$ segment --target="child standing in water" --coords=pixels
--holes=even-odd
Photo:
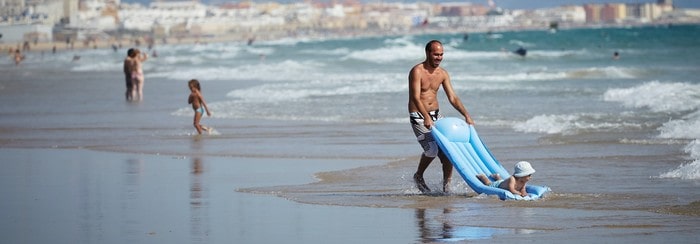
[[[202,131],[208,131],[208,128],[200,124],[200,122],[205,110],[208,116],[211,116],[211,114],[201,93],[201,88],[198,80],[193,79],[188,82],[189,88],[191,92],[188,99],[188,103],[192,105],[193,110],[195,111],[193,124],[199,134],[202,134]]]
[[[501,179],[500,174],[494,174],[491,176],[496,181],[492,182],[483,174],[478,174],[476,177],[484,184],[488,186],[499,188],[507,190],[516,195],[519,195],[524,197],[528,195],[526,191],[526,183],[530,180],[531,176],[535,171],[532,167],[530,163],[525,161],[519,161],[515,166],[514,175],[506,179]]]

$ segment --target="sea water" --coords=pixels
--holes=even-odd
[[[540,134],[558,142],[599,134],[617,133],[631,136],[615,138],[621,144],[683,144],[690,160],[678,162],[678,167],[654,176],[688,179],[700,179],[699,145],[700,133],[700,84],[698,80],[700,48],[698,26],[661,26],[657,27],[563,30],[553,34],[545,31],[506,32],[494,37],[481,33],[471,34],[467,40],[461,35],[421,35],[319,40],[283,40],[255,43],[249,46],[237,43],[221,43],[156,47],[160,57],[144,64],[148,77],[160,77],[176,81],[192,78],[202,81],[205,89],[227,89],[226,98],[208,101],[217,118],[307,121],[362,124],[390,123],[406,127],[407,73],[410,67],[424,59],[423,44],[432,39],[442,40],[445,46],[445,56],[442,65],[449,73],[457,93],[470,111],[478,125],[507,127],[518,132]],[[103,61],[72,66],[74,72],[111,69],[114,65]],[[191,110],[185,106],[172,112],[171,116],[191,116]],[[443,112],[450,116],[457,116],[445,100],[441,100]],[[527,56],[521,57],[510,53],[519,47],[527,48]],[[367,135],[367,140],[382,140],[381,135]],[[620,53],[620,59],[613,59],[613,52]],[[207,87],[207,83],[214,83],[216,87]]]
[[[650,177],[696,180],[700,178],[700,84],[698,80],[700,47],[698,25],[563,30],[553,33],[542,31],[503,32],[498,35],[471,32],[467,39],[461,34],[438,34],[332,39],[287,39],[255,42],[252,46],[244,43],[209,43],[156,45],[153,51],[141,48],[148,53],[158,52],[144,63],[147,90],[149,80],[163,79],[178,87],[190,79],[201,80],[204,94],[215,92],[224,96],[207,100],[215,118],[232,123],[239,119],[309,123],[353,124],[364,130],[377,124],[392,127],[406,127],[407,73],[412,66],[424,60],[424,44],[431,39],[441,40],[446,48],[442,65],[449,73],[454,87],[478,125],[502,127],[516,132],[541,136],[549,143],[565,143],[583,138],[588,141],[612,140],[620,144],[662,145],[681,144],[685,149],[677,154],[688,157],[666,170]],[[68,71],[72,73],[118,72],[125,53],[104,49],[32,54],[23,64],[25,69]],[[192,110],[185,103],[169,112],[170,120],[184,120],[192,115]],[[363,140],[372,141],[386,140],[386,133],[362,133]],[[449,116],[458,115],[441,95],[442,112]],[[529,51],[524,58],[511,52],[521,46]],[[75,55],[82,57],[78,62],[65,62]],[[620,53],[620,59],[613,59],[613,52]],[[357,152],[355,156],[366,157],[367,153]],[[612,133],[620,137],[607,138]]]
[[[380,207],[416,208],[416,217],[436,214],[436,226],[447,223],[459,227],[449,233],[457,235],[476,225],[464,219],[479,219],[479,226],[502,226],[491,210],[498,208],[499,215],[518,219],[505,228],[529,233],[560,228],[556,223],[542,224],[541,218],[558,220],[569,231],[584,229],[597,234],[598,227],[643,230],[651,218],[654,226],[666,226],[674,217],[659,217],[655,212],[673,212],[674,206],[686,206],[695,217],[700,185],[700,41],[700,25],[559,30],[555,33],[544,31],[515,31],[489,35],[485,33],[429,34],[329,39],[286,39],[249,44],[236,42],[156,45],[154,50],[141,49],[158,55],[145,62],[146,85],[144,101],[129,103],[123,102],[123,80],[104,80],[120,76],[125,50],[79,50],[30,55],[18,70],[8,59],[1,68],[9,71],[8,81],[2,83],[4,108],[0,123],[18,129],[6,131],[4,145],[23,147],[88,148],[98,150],[174,155],[193,153],[220,156],[331,159],[368,159],[383,162],[373,167],[317,174],[319,184],[238,189],[243,192],[270,193],[304,203]],[[530,183],[550,186],[554,192],[538,203],[501,203],[485,196],[476,196],[455,173],[450,195],[441,194],[439,166],[431,165],[425,177],[434,192],[426,196],[419,194],[411,179],[421,151],[407,122],[408,70],[425,59],[424,44],[435,38],[444,42],[445,55],[441,66],[449,72],[454,89],[470,112],[485,143],[510,172],[515,161],[529,160],[538,172]],[[202,120],[217,131],[193,141],[192,110],[185,100],[189,92],[185,82],[197,78],[213,116]],[[29,88],[14,81],[36,71],[52,78],[31,80]],[[440,92],[441,111],[447,116],[459,116]],[[698,221],[681,219],[673,231],[685,232]],[[511,53],[521,46],[528,50],[525,58]],[[70,62],[74,55],[82,56],[79,61]],[[89,77],[71,81],[74,76]],[[613,60],[614,51],[621,55]],[[565,230],[561,236],[572,236]]]

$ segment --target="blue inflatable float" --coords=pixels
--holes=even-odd
[[[479,194],[497,195],[502,200],[512,199],[517,200],[535,200],[543,197],[546,192],[550,191],[549,187],[526,184],[526,190],[529,194],[524,197],[514,194],[507,190],[495,187],[484,185],[475,175],[482,174],[489,176],[493,174],[498,174],[504,179],[511,176],[508,172],[495,158],[482,142],[473,126],[469,125],[463,120],[455,118],[445,118],[437,121],[433,127],[432,133],[440,148],[450,160],[458,172],[470,187]]]

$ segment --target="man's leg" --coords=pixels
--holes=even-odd
[[[449,192],[449,184],[451,180],[452,174],[452,169],[453,167],[451,162],[447,157],[441,150],[438,155],[442,164],[443,176],[443,190],[445,193]]]
[[[424,155],[421,155],[421,158],[416,172],[413,177],[417,187],[422,193],[430,192],[431,191],[428,187],[424,180],[424,173],[431,162],[433,161],[434,157],[428,157]]]

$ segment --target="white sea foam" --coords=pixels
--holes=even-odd
[[[271,47],[255,47],[247,46],[247,47],[243,49],[247,52],[258,55],[272,55],[275,51],[275,49]]]
[[[517,131],[531,133],[538,133],[555,134],[567,132],[571,130],[574,126],[575,121],[580,117],[576,115],[540,115],[532,118],[524,122],[517,123],[512,127]]]
[[[668,113],[696,110],[700,107],[700,85],[696,84],[682,83],[664,83],[657,81],[653,81],[635,87],[629,88],[611,89],[605,92],[603,97],[605,101],[619,102],[626,106],[636,108],[647,108],[655,112],[670,112]]]
[[[683,164],[679,166],[675,169],[671,170],[668,172],[660,174],[659,178],[678,178],[686,180],[695,180],[700,179],[700,159],[688,164]]]
[[[566,78],[568,75],[564,72],[523,72],[521,73],[505,73],[477,75],[456,75],[451,79],[456,80],[486,81],[506,82],[519,81],[527,81],[550,80],[556,80]]]
[[[284,38],[273,40],[269,40],[256,42],[254,43],[259,43],[267,45],[292,46],[296,45],[301,42],[306,42],[310,40],[311,39],[305,38],[293,38],[289,37],[291,38]]]
[[[660,131],[659,138],[680,139],[700,139],[700,112],[696,112],[689,115],[684,116],[681,120],[671,120],[663,124],[658,130]]]
[[[641,125],[629,122],[622,122],[625,120],[615,120],[616,115],[593,113],[595,114],[575,114],[553,115],[539,115],[523,122],[517,122],[513,125],[513,129],[517,131],[529,133],[561,134],[568,135],[576,134],[585,131],[603,131],[618,130],[628,128],[640,128]]]
[[[83,72],[90,71],[113,71],[115,66],[119,66],[123,64],[121,63],[116,63],[112,61],[103,61],[99,62],[82,62],[72,68],[72,71],[79,71]]]
[[[413,61],[418,62],[425,58],[424,49],[424,44],[420,43],[415,43],[412,36],[403,36],[397,38],[387,39],[383,42],[384,46],[380,46],[376,48],[372,49],[357,50],[348,53],[343,59],[351,59],[384,64],[399,61]],[[452,54],[453,47],[445,45],[446,53]]]
[[[632,88],[610,89],[605,93],[604,98],[607,101],[620,102],[626,106],[636,108],[644,108],[655,112],[672,114],[687,113],[679,119],[671,119],[658,128],[660,134],[656,137],[673,140],[679,139],[692,140],[684,149],[695,161],[688,164],[683,164],[676,168],[660,175],[661,178],[700,179],[700,110],[700,85],[687,83],[664,83],[656,81],[651,81]]]
[[[453,73],[453,80],[493,81],[498,82],[527,81],[558,80],[574,78],[581,79],[624,79],[635,78],[637,75],[637,71],[633,69],[629,69],[613,67],[606,67],[604,68],[592,68],[572,70],[553,70],[545,69],[531,70],[523,72],[510,73],[508,72],[490,72],[482,74],[469,74],[461,75],[458,73]]]
[[[421,60],[424,56],[424,52],[421,47],[411,44],[403,46],[395,46],[383,47],[375,49],[370,49],[354,51],[348,54],[344,59],[352,59],[359,60],[376,63],[382,63],[393,62],[403,60]]]
[[[302,50],[299,52],[305,54],[318,55],[347,55],[351,52],[349,48],[335,48],[337,49],[321,50],[312,49],[306,50]]]
[[[469,61],[486,60],[494,60],[504,59],[510,57],[510,54],[506,52],[496,51],[468,51],[457,49],[452,50],[448,49],[445,54],[445,58],[453,62],[463,60]]]
[[[203,67],[180,67],[174,70],[165,70],[161,72],[154,72],[146,75],[156,77],[164,77],[177,80],[183,77],[194,77],[205,80],[262,80],[279,81],[302,80],[315,79],[322,75],[324,64],[314,61],[304,61],[287,60],[275,63],[269,62],[263,62],[251,64],[241,65],[231,67],[227,66]]]
[[[680,139],[693,139],[684,149],[695,161],[689,164],[684,164],[675,169],[661,175],[660,177],[667,178],[696,179],[700,179],[700,116],[698,116],[700,112],[696,112],[687,116],[680,120],[672,120],[662,125],[659,129],[660,133],[659,138]]]
[[[641,71],[635,69],[615,67],[615,66],[602,67],[604,68],[596,67],[582,69],[572,70],[567,72],[567,76],[571,78],[575,78],[602,79],[614,78],[621,79],[628,79],[635,78],[639,76]]]
[[[546,58],[551,58],[574,57],[584,57],[591,56],[592,53],[586,50],[532,50],[528,52],[528,56],[530,57],[539,58],[539,57]]]
[[[528,42],[526,42],[519,40],[510,40],[509,43],[510,44],[519,46],[527,48],[531,48],[536,46],[536,44]]]
[[[303,82],[270,83],[243,89],[237,89],[230,92],[226,95],[229,97],[246,101],[261,102],[273,102],[291,100],[296,100],[316,96],[331,96],[380,93],[387,92],[399,92],[407,90],[407,85],[404,81],[399,83],[395,74],[387,74],[381,75],[375,74],[364,76],[359,74],[355,75],[340,75],[331,79],[327,78],[323,79],[310,80]]]

